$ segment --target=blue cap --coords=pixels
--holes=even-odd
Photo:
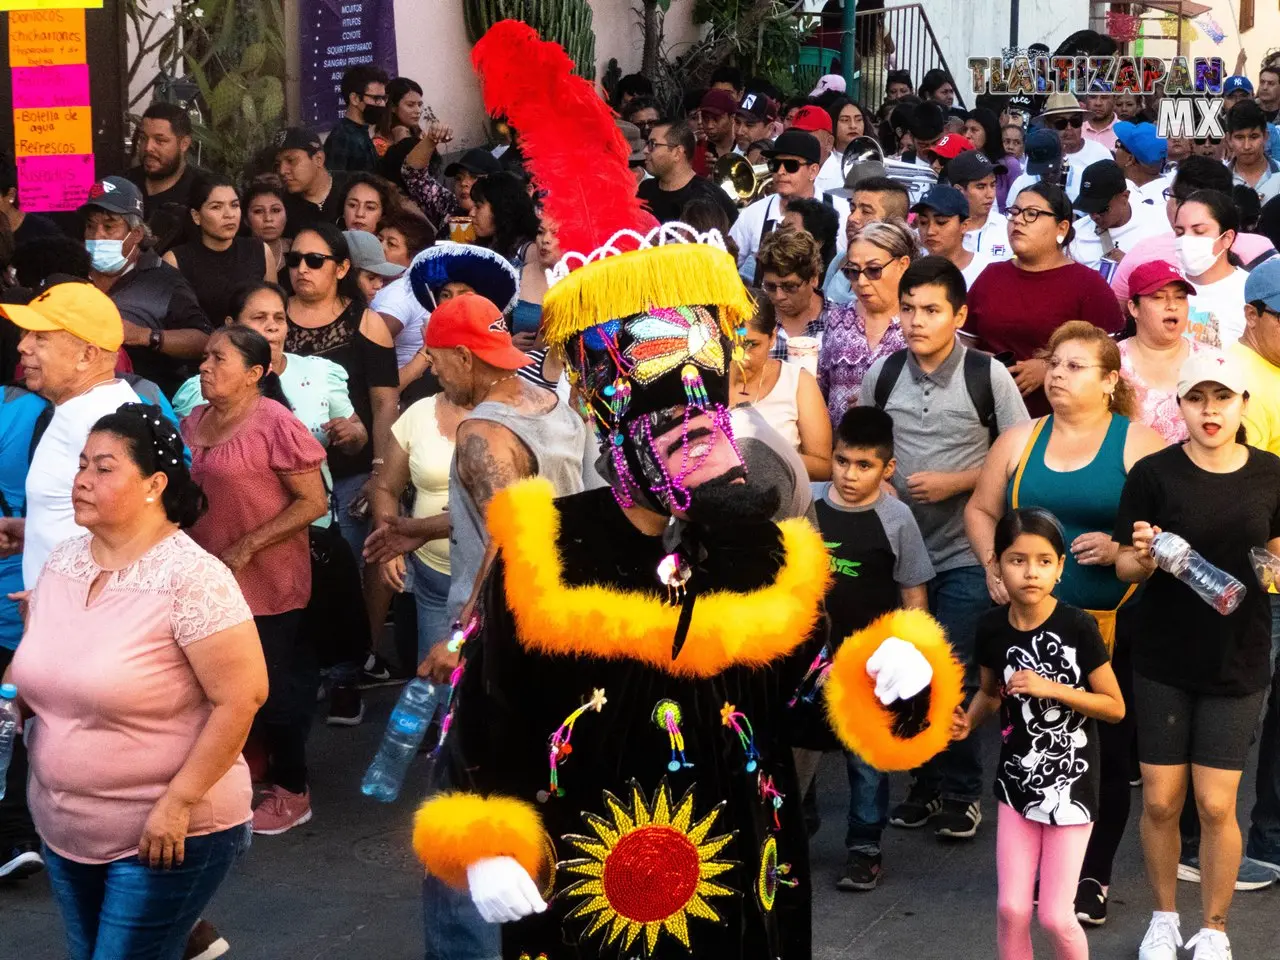
[[[18,691],[16,685],[12,684],[4,684],[0,686],[0,699],[12,700],[16,699]]]
[[[1061,160],[1061,144],[1056,131],[1042,127],[1032,129],[1026,134],[1025,145],[1025,153],[1027,161],[1026,171],[1033,174],[1044,174],[1050,166]]]
[[[1248,275],[1245,284],[1245,302],[1250,303],[1261,300],[1269,310],[1280,312],[1280,258],[1273,257],[1254,268]]]
[[[1135,123],[1127,121],[1120,121],[1115,124],[1113,129],[1118,143],[1134,156],[1138,163],[1147,166],[1155,166],[1163,164],[1167,156],[1167,140],[1158,136],[1154,124],[1147,122]]]
[[[1238,92],[1243,91],[1250,96],[1254,94],[1254,87],[1250,80],[1245,75],[1231,75],[1224,81],[1222,89],[1222,95],[1225,96]]]
[[[969,215],[969,205],[966,197],[958,188],[948,185],[935,185],[912,207],[910,212],[915,213],[927,209],[943,216],[957,216],[963,219],[967,219]]]

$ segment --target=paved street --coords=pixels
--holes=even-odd
[[[208,915],[233,944],[230,960],[321,960],[325,958],[377,958],[381,960],[422,960],[422,940],[416,863],[408,849],[412,809],[423,785],[424,764],[418,764],[400,802],[390,808],[360,796],[358,780],[373,753],[397,689],[372,691],[366,723],[354,731],[317,726],[312,738],[314,820],[282,837],[260,839],[214,900]],[[886,873],[880,889],[868,894],[837,893],[831,883],[843,862],[844,772],[836,758],[829,758],[820,775],[824,824],[813,845],[816,880],[814,960],[988,960],[994,956],[994,801],[984,799],[984,811],[991,817],[973,843],[942,845],[929,833],[892,830],[886,835]],[[63,960],[62,934],[44,875],[0,890],[0,960]],[[1094,960],[1132,960],[1150,912],[1137,841],[1135,792],[1134,824],[1121,849],[1110,923],[1089,935]],[[1235,960],[1280,959],[1280,888],[1238,895],[1231,919]],[[1198,929],[1198,886],[1180,884],[1185,934]],[[1248,782],[1240,813],[1246,817],[1253,787]],[[983,731],[993,760],[995,727]],[[904,793],[905,783],[894,782],[894,797]]]

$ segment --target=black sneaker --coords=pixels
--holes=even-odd
[[[404,682],[404,678],[397,677],[393,674],[390,664],[375,653],[370,653],[362,667],[358,683],[359,689],[365,689],[398,684]]]
[[[937,827],[935,833],[938,838],[953,839],[966,839],[974,837],[982,820],[979,801],[943,800],[941,812],[937,816]]]
[[[845,891],[870,891],[877,887],[881,872],[882,856],[878,853],[874,855],[858,851],[849,851],[845,869],[836,883],[836,888]]]
[[[220,935],[215,927],[208,920],[200,919],[192,929],[183,956],[183,960],[214,960],[225,955],[230,949],[228,941]]]
[[[4,862],[0,863],[0,879],[15,880],[24,878],[39,872],[45,868],[44,862],[35,844],[21,844],[9,849],[6,854],[0,854],[5,856]]]
[[[1089,877],[1079,880],[1075,901],[1075,908],[1077,919],[1086,926],[1097,927],[1104,925],[1107,918],[1107,896],[1099,882]]]
[[[912,829],[921,827],[942,810],[942,801],[939,795],[913,784],[906,799],[892,809],[889,819],[889,824],[902,828]]]
[[[364,704],[359,690],[352,684],[336,684],[331,688],[328,714],[326,720],[327,725],[350,726],[358,726],[362,721],[364,714]]]

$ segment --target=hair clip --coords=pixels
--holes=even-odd
[[[595,688],[589,701],[572,712],[552,735],[549,740],[549,760],[550,770],[549,785],[547,789],[538,791],[536,797],[541,804],[553,797],[564,797],[564,790],[559,786],[558,773],[558,765],[566,760],[572,752],[571,740],[576,722],[582,715],[591,710],[601,712],[607,701],[604,688]]]
[[[738,736],[746,757],[745,769],[748,774],[756,772],[760,756],[755,744],[753,730],[749,720],[744,713],[738,711],[733,704],[726,702],[721,711],[721,721],[723,725],[733,730]]]
[[[663,699],[658,702],[653,713],[652,718],[656,725],[667,732],[671,746],[671,758],[668,764],[668,770],[673,773],[683,769],[693,768],[693,764],[687,761],[683,734],[679,726],[682,721],[682,711],[678,703],[669,699]]]

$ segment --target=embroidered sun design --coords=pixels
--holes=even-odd
[[[604,945],[619,942],[622,950],[629,950],[643,934],[643,951],[651,956],[663,931],[676,938],[686,949],[692,950],[688,922],[690,916],[718,923],[722,919],[705,898],[732,895],[734,891],[711,880],[735,867],[736,863],[714,859],[733,839],[733,834],[707,838],[722,809],[723,802],[694,824],[694,792],[691,788],[673,809],[667,783],[663,781],[649,805],[639,785],[632,781],[630,806],[606,790],[603,797],[611,819],[588,813],[583,815],[596,837],[570,835],[563,838],[587,856],[560,864],[560,869],[584,877],[562,891],[564,896],[585,897],[567,917],[594,917],[584,936],[604,931]]]
[[[673,308],[656,308],[627,323],[627,329],[635,340],[626,350],[626,358],[633,363],[632,376],[642,384],[647,384],[688,361],[718,373],[725,371],[725,357],[716,320],[708,310],[701,306]]]

